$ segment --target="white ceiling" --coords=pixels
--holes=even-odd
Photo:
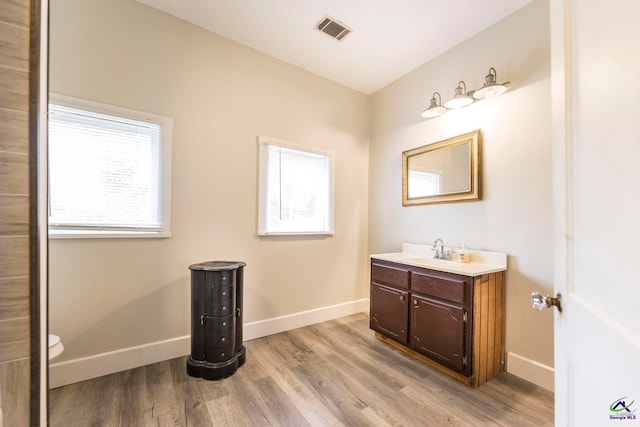
[[[533,0],[179,0],[137,0],[140,2],[166,12],[232,40],[367,94],[371,94],[438,55],[524,6]],[[316,30],[315,26],[326,14],[354,30],[340,42]]]

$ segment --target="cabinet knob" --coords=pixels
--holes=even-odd
[[[418,301],[419,300],[415,299],[414,298],[413,303],[415,306],[418,306]]]
[[[400,295],[400,301],[403,303],[405,303],[405,297],[404,295]]]

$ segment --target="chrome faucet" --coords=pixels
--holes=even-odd
[[[442,239],[438,238],[434,241],[433,248],[435,251],[434,258],[438,259],[449,260],[451,259],[451,255],[449,251],[445,251],[444,241]],[[438,249],[438,243],[440,243],[440,249]]]

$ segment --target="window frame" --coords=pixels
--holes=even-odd
[[[312,146],[294,143],[266,136],[259,135],[258,140],[258,222],[257,236],[261,237],[278,236],[333,236],[335,232],[335,171],[336,155],[334,151]],[[261,178],[265,176],[263,168],[264,166],[262,161],[264,150],[270,145],[305,152],[317,155],[326,156],[329,161],[329,173],[328,198],[327,203],[329,212],[328,214],[327,229],[320,231],[268,231],[265,212],[266,206],[266,194],[267,182]]]
[[[82,239],[105,238],[166,238],[171,237],[171,192],[172,180],[171,176],[172,154],[173,118],[121,107],[54,93],[50,93],[47,108],[51,104],[84,110],[101,114],[116,116],[131,120],[143,121],[157,124],[161,127],[160,154],[161,171],[160,176],[160,211],[161,229],[157,231],[126,229],[117,230],[101,228],[96,226],[64,227],[56,228],[48,227],[48,234],[50,239]],[[47,134],[49,128],[47,114]]]

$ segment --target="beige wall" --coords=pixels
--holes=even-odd
[[[367,297],[367,245],[369,97],[237,44],[131,0],[51,0],[50,91],[174,118],[172,205],[172,238],[157,240],[50,240],[50,330],[63,338],[65,351],[56,362],[189,334],[189,264],[209,260],[245,260],[244,320],[248,323]],[[335,236],[327,238],[257,238],[257,138],[259,134],[336,151]]]
[[[548,366],[553,366],[553,311],[537,312],[530,308],[529,293],[533,290],[552,293],[552,195],[551,178],[549,33],[547,1],[537,0],[525,8],[424,65],[375,94],[372,98],[370,165],[369,246],[372,253],[399,251],[403,241],[431,243],[440,236],[447,245],[461,245],[464,241],[468,247],[508,253],[506,333],[507,351]],[[483,130],[483,201],[408,207],[401,206],[401,153],[405,150],[458,135],[479,128]],[[459,80],[464,80],[469,88],[480,88],[490,67],[496,67],[499,81],[510,80],[512,84],[504,95],[431,120],[423,120],[419,113],[427,106],[434,90],[442,93],[443,101],[451,97]]]
[[[29,51],[30,1],[4,1],[0,9],[0,426],[25,426],[29,424],[30,351],[29,346],[30,328],[29,305],[29,102]]]

